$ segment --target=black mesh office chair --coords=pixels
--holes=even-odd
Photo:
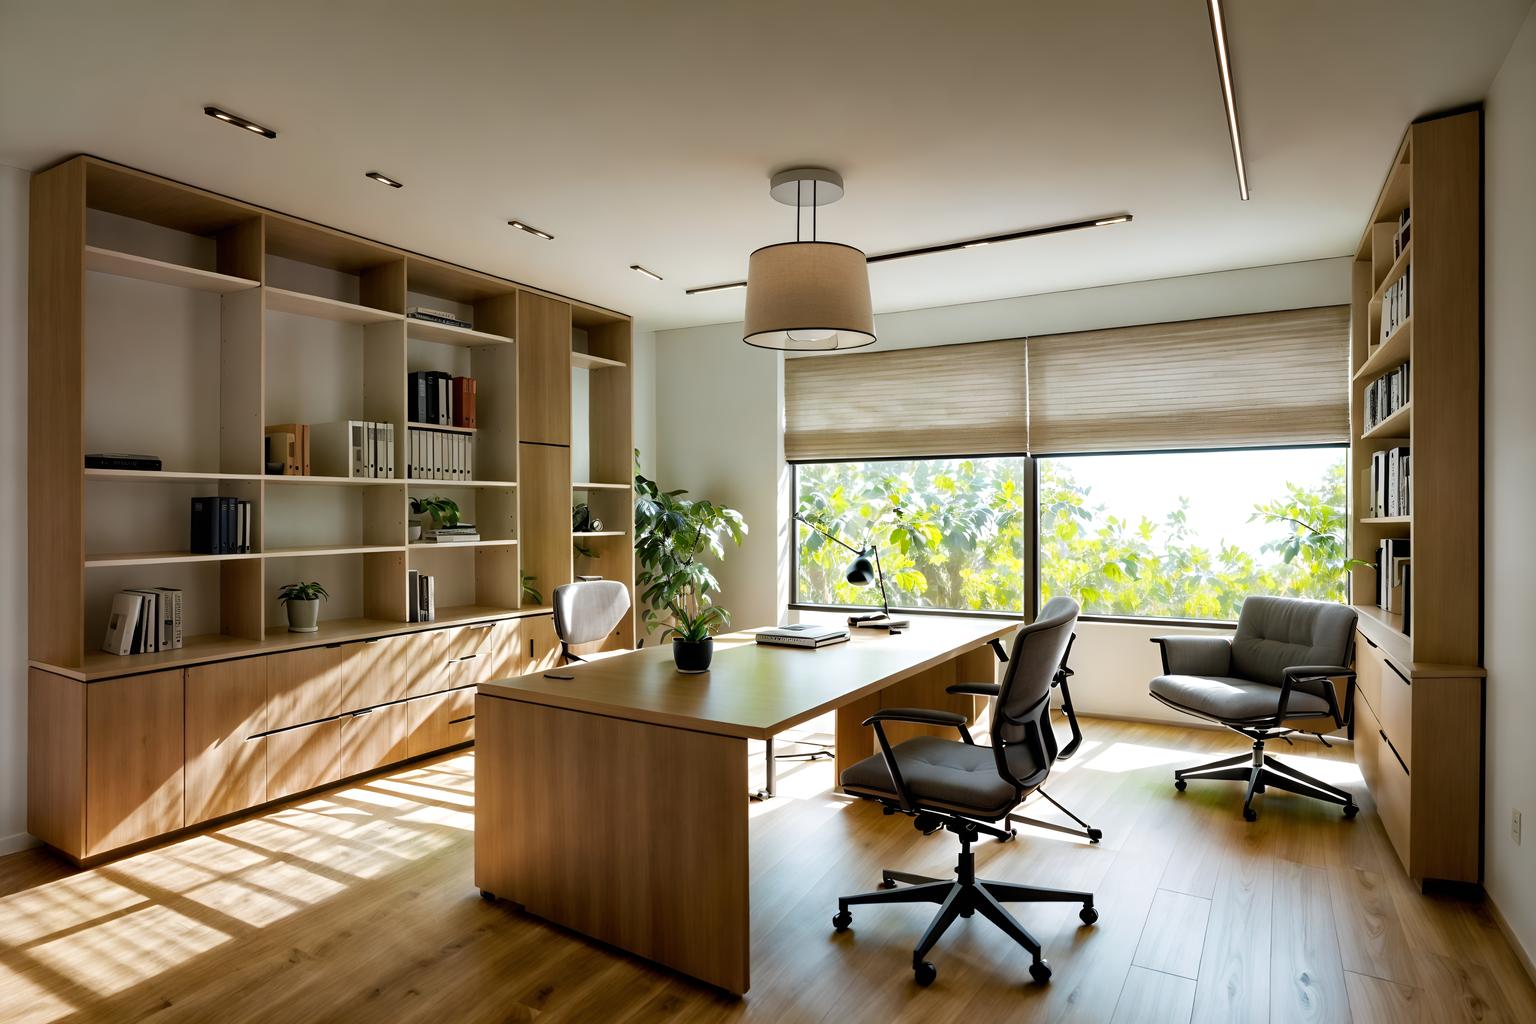
[[[962,715],[934,710],[882,708],[864,723],[874,727],[881,753],[850,766],[840,777],[845,792],[882,803],[887,813],[912,815],[915,827],[927,835],[942,829],[954,833],[962,844],[955,878],[947,881],[886,869],[879,890],[841,898],[832,924],[839,932],[850,926],[852,905],[891,903],[937,903],[941,907],[914,950],[912,964],[917,984],[930,985],[938,972],[925,957],[956,918],[979,912],[1032,954],[1030,975],[1041,984],[1052,975],[1039,943],[1002,905],[1009,902],[1081,902],[1080,920],[1091,926],[1098,918],[1091,893],[1025,886],[976,878],[971,847],[983,834],[1007,840],[1011,831],[998,825],[1026,796],[1046,781],[1057,751],[1049,717],[1050,692],[1077,619],[1078,605],[1067,598],[1054,598],[1042,610],[1038,620],[1016,633],[990,725],[991,747],[974,744]],[[892,721],[955,727],[960,740],[922,736],[891,746],[882,724]]]

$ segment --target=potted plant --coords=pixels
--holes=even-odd
[[[637,589],[644,606],[645,633],[653,635],[677,619],[677,609],[708,607],[720,586],[709,565],[701,557],[707,554],[723,560],[727,538],[739,546],[749,530],[739,511],[701,499],[689,499],[684,490],[665,491],[636,471],[634,504],[637,571]]]
[[[680,673],[695,674],[707,672],[712,660],[714,631],[729,624],[729,615],[723,607],[707,604],[698,607],[691,613],[681,605],[672,607],[673,623],[664,630],[662,638],[671,635],[675,665]]]
[[[319,582],[298,582],[285,585],[278,591],[278,599],[285,606],[290,632],[312,633],[318,631],[318,616],[320,600],[328,598],[328,593]]]
[[[437,528],[457,526],[460,520],[460,509],[454,500],[440,496],[417,497],[410,498],[410,509],[413,514],[427,516],[430,523]],[[409,541],[414,543],[420,540],[425,524],[420,521],[409,524]]]

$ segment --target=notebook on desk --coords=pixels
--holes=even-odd
[[[847,629],[840,627],[806,623],[801,623],[763,629],[755,632],[756,642],[760,644],[813,648],[817,648],[849,641],[849,634]]]

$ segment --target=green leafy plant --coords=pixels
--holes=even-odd
[[[663,491],[657,483],[639,474],[637,451],[634,508],[636,531],[637,586],[646,608],[644,619],[647,633],[654,633],[671,623],[690,621],[714,606],[709,596],[720,591],[719,583],[703,555],[723,560],[727,538],[739,547],[749,528],[737,510],[702,499],[688,499],[686,490]],[[712,616],[705,624],[710,627],[721,620]],[[717,616],[725,615],[724,609],[718,609]]]
[[[527,573],[521,573],[521,587],[522,597],[536,605],[543,605],[543,598],[541,593],[536,587],[537,577]]]
[[[435,524],[440,527],[452,527],[459,524],[461,513],[459,507],[454,500],[440,496],[427,496],[409,499],[412,514],[429,514]]]
[[[329,594],[320,582],[297,582],[284,585],[278,592],[278,600],[285,604],[290,601],[328,600]]]
[[[702,642],[710,638],[713,633],[729,625],[730,620],[728,612],[721,606],[703,604],[691,614],[681,607],[675,606],[670,609],[673,616],[673,622],[662,630],[661,639],[665,640],[669,637],[686,642]]]

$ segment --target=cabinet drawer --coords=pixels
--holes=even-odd
[[[1384,657],[1379,647],[1362,633],[1357,631],[1355,656],[1356,682],[1357,695],[1365,698],[1375,712],[1380,713],[1381,705],[1381,688],[1382,676],[1385,671]]]
[[[364,773],[403,760],[407,757],[407,710],[404,702],[347,714],[341,719],[340,736],[341,776],[347,777]]]
[[[341,720],[331,719],[269,734],[265,742],[267,767],[267,799],[273,800],[335,782],[340,778],[340,742]]]
[[[1360,702],[1355,705],[1354,732],[1354,753],[1356,763],[1367,786],[1374,795],[1379,789],[1379,767],[1381,753],[1384,743],[1380,725],[1368,702]]]
[[[337,645],[276,654],[268,657],[269,728],[280,729],[333,717],[341,713],[349,687],[348,666],[351,650]]]
[[[1409,772],[1399,759],[1385,733],[1378,733],[1382,741],[1378,747],[1377,770],[1377,781],[1371,788],[1384,827],[1403,864],[1411,871],[1415,862],[1411,849],[1411,788]]]
[[[469,625],[443,631],[445,636],[443,653],[446,659],[453,660],[465,657],[490,653],[496,624],[487,622]]]
[[[1382,659],[1380,702],[1375,705],[1382,728],[1391,744],[1408,769],[1412,769],[1411,749],[1412,737],[1412,709],[1413,689],[1407,676],[1389,659]]]
[[[526,660],[522,672],[528,674],[556,667],[561,664],[560,645],[554,629],[552,614],[522,618],[520,634],[522,653]]]
[[[407,709],[409,730],[407,744],[408,755],[414,757],[459,744],[473,739],[475,687],[466,687],[446,692],[412,699],[403,705]]]
[[[351,712],[403,699],[409,694],[416,667],[413,663],[414,646],[427,642],[413,634],[375,639],[346,646],[346,693],[341,712]]]

